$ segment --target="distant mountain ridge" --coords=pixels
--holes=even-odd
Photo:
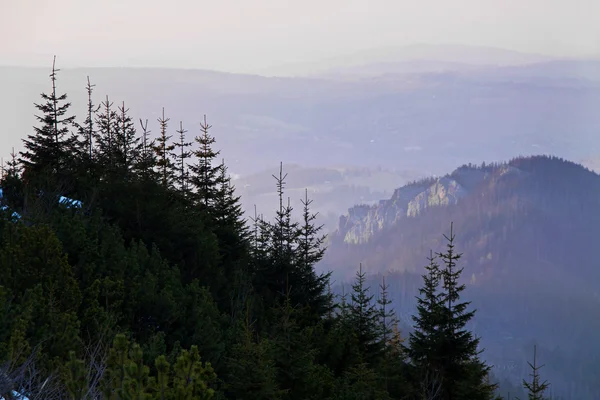
[[[416,217],[430,207],[454,205],[467,196],[479,185],[487,180],[494,180],[501,179],[508,174],[523,174],[524,172],[509,164],[477,167],[470,165],[462,166],[446,176],[440,177],[428,178],[408,184],[395,190],[391,198],[387,200],[381,200],[375,205],[358,205],[349,209],[347,216],[341,216],[337,234],[343,236],[343,242],[350,244],[359,244],[368,242],[376,232],[382,231],[405,218]]]
[[[597,377],[600,372],[600,360],[589,355],[600,351],[597,334],[600,329],[600,271],[596,249],[600,235],[600,175],[576,163],[552,156],[518,157],[507,162],[477,165],[465,165],[442,177],[432,177],[405,185],[395,190],[391,197],[370,206],[360,205],[350,208],[347,214],[340,218],[337,230],[330,235],[330,244],[320,268],[332,271],[336,283],[341,284],[351,279],[360,264],[371,277],[369,285],[375,289],[384,275],[389,286],[394,307],[407,326],[415,309],[415,300],[430,250],[441,252],[452,221],[456,238],[456,251],[462,254],[458,267],[464,269],[461,277],[467,288],[465,296],[478,311],[473,327],[476,334],[481,336],[486,358],[494,367],[494,373],[517,384],[526,370],[532,344],[536,342],[544,355],[544,378],[550,381],[556,394],[566,399],[599,399],[600,393]],[[581,364],[590,373],[581,373]]]
[[[373,205],[358,205],[349,209],[347,214],[339,218],[337,230],[329,236],[331,244],[324,263],[341,276],[348,270],[347,276],[352,276],[355,264],[360,262],[373,273],[384,273],[391,270],[408,271],[419,271],[427,251],[440,243],[441,232],[445,232],[452,220],[458,233],[458,245],[465,253],[466,271],[479,285],[488,280],[503,280],[514,274],[531,277],[541,270],[554,271],[545,277],[547,283],[578,286],[583,285],[600,297],[600,291],[589,285],[593,281],[600,282],[600,275],[595,259],[584,252],[594,247],[596,238],[600,237],[600,176],[578,164],[550,156],[517,157],[509,162],[477,165],[464,165],[445,176],[428,178],[402,186],[394,191],[392,196]],[[570,269],[573,262],[579,272],[574,275]]]
[[[403,46],[391,46],[380,48],[374,48],[312,62],[288,64],[261,70],[260,74],[287,76],[306,76],[336,73],[356,69],[372,64],[383,64],[424,63],[431,66],[435,63],[440,64],[459,66],[485,66],[494,65],[499,66],[522,65],[553,60],[558,58],[539,54],[524,53],[517,51],[484,46],[461,45],[453,44],[433,44],[422,43]]]

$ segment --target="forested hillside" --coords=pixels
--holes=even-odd
[[[322,266],[337,271],[337,282],[352,277],[352,265],[359,261],[371,274],[386,274],[391,288],[393,304],[401,320],[410,323],[410,316],[417,309],[414,296],[418,294],[424,251],[441,246],[439,232],[452,221],[458,232],[457,246],[464,252],[463,265],[465,269],[462,282],[467,285],[466,292],[478,310],[478,316],[471,327],[480,336],[486,351],[482,357],[495,366],[494,373],[518,383],[529,367],[526,362],[530,357],[532,344],[538,343],[538,357],[546,364],[545,374],[553,382],[552,390],[572,399],[598,398],[600,394],[597,377],[600,369],[596,355],[600,348],[595,332],[600,328],[600,304],[597,285],[600,280],[597,256],[593,250],[600,235],[600,176],[576,164],[556,157],[536,156],[517,158],[505,163],[462,166],[446,176],[422,180],[397,189],[391,198],[372,206],[358,206],[349,210],[349,214],[341,218],[337,233],[333,236]]]
[[[471,400],[496,398],[488,367],[479,357],[479,340],[464,327],[475,315],[472,307],[460,298],[464,288],[459,282],[462,261],[452,231],[438,253],[421,252],[432,257],[424,274],[414,330],[409,336],[398,330],[397,320],[390,308],[388,287],[367,287],[365,273],[359,268],[348,295],[334,300],[328,274],[316,274],[314,266],[323,256],[323,238],[315,225],[310,200],[305,196],[303,209],[296,213],[287,205],[284,171],[274,180],[279,194],[274,220],[243,221],[239,203],[205,116],[199,126],[172,121],[163,113],[158,122],[158,139],[150,140],[148,120],[136,125],[124,104],[107,99],[96,107],[91,84],[87,116],[80,120],[71,115],[67,96],[58,92],[56,71],[52,70],[50,91],[35,108],[38,124],[25,140],[25,151],[8,162],[3,171],[0,234],[0,396],[11,399],[18,391],[32,399],[418,399]]]

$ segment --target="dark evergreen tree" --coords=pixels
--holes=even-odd
[[[410,360],[413,370],[413,377],[422,381],[416,385],[428,390],[420,392],[425,396],[429,393],[431,386],[428,381],[435,380],[437,384],[443,373],[443,356],[442,352],[443,334],[441,330],[443,326],[442,307],[443,298],[439,291],[441,272],[432,251],[428,259],[429,263],[425,268],[426,272],[423,276],[423,285],[419,290],[420,294],[417,298],[417,314],[413,315],[414,331],[409,334],[408,346],[403,348]]]
[[[362,263],[357,272],[355,280],[352,286],[351,302],[349,306],[349,316],[351,324],[355,332],[363,361],[372,367],[378,366],[382,356],[384,348],[384,344],[380,340],[380,314],[373,301],[374,295],[370,293],[370,288],[366,286],[366,274],[362,269]]]
[[[179,188],[183,194],[188,193],[189,187],[187,180],[188,173],[187,172],[187,161],[190,157],[192,153],[187,149],[191,146],[192,142],[187,142],[185,134],[188,132],[183,128],[183,124],[180,120],[180,128],[176,131],[179,135],[179,141],[173,143],[173,145],[177,151],[173,155],[175,160],[176,176],[176,180],[179,186]]]
[[[169,142],[172,136],[167,134],[168,123],[170,119],[165,117],[164,108],[162,110],[162,115],[158,120],[160,127],[160,133],[153,147],[156,155],[156,163],[159,173],[161,182],[164,187],[169,187],[173,184],[174,178],[173,173],[174,165],[171,159],[173,150],[175,149],[175,146]]]
[[[3,172],[2,177],[0,180],[0,187],[3,194],[0,199],[0,204],[5,205],[13,209],[22,209],[24,204],[23,181],[22,178],[21,180],[23,168],[13,147],[10,155],[11,157],[9,161],[3,166]]]
[[[441,344],[443,383],[442,387],[444,399],[494,399],[496,385],[487,383],[487,378],[491,368],[478,358],[481,353],[478,349],[479,340],[466,327],[467,323],[474,317],[475,311],[466,311],[471,302],[460,302],[460,293],[465,289],[465,285],[458,282],[463,269],[458,267],[457,264],[462,255],[456,252],[454,243],[455,237],[451,224],[450,236],[445,236],[447,242],[446,251],[436,255],[444,262],[444,267],[441,272],[443,287],[440,305],[441,328],[440,332],[443,336]]]
[[[331,380],[327,379],[329,374],[326,368],[317,365],[316,360],[317,351],[313,329],[301,326],[298,319],[303,313],[291,306],[289,287],[284,302],[274,312],[274,323],[270,333],[274,347],[274,361],[278,372],[277,379],[281,389],[285,391],[283,399],[301,399],[322,398],[332,392]]]
[[[297,248],[298,256],[297,266],[299,277],[301,281],[299,296],[305,296],[301,303],[307,305],[312,313],[320,318],[325,316],[331,311],[332,303],[332,299],[331,294],[328,289],[332,272],[319,274],[315,270],[315,266],[323,257],[325,251],[324,244],[326,236],[319,233],[323,230],[323,225],[316,225],[315,222],[318,214],[311,211],[312,200],[308,199],[308,190],[305,188],[305,198],[301,201],[303,205],[302,220],[298,227],[297,240]]]
[[[36,116],[37,121],[41,123],[41,127],[34,127],[34,134],[28,136],[24,141],[25,151],[21,153],[21,159],[27,175],[38,175],[43,171],[57,177],[60,183],[67,179],[72,168],[73,156],[77,148],[76,138],[71,131],[75,121],[75,116],[68,116],[68,112],[71,105],[67,100],[67,94],[58,95],[56,83],[58,70],[55,66],[56,57],[54,57],[52,71],[50,75],[52,85],[51,94],[41,93],[44,104],[34,104],[41,114]]]
[[[117,111],[113,109],[113,104],[107,95],[105,101],[101,103],[99,110],[96,114],[96,122],[97,130],[93,133],[95,136],[95,147],[99,165],[104,166],[104,172],[109,174],[114,172],[115,160],[115,150],[116,142],[115,138],[117,134],[117,124],[118,116]]]
[[[537,346],[534,345],[533,365],[530,361],[528,364],[531,369],[531,380],[530,382],[523,380],[522,386],[527,392],[528,400],[545,400],[544,392],[549,388],[549,384],[546,380],[542,382],[539,371],[544,365],[538,366],[537,363]]]
[[[379,299],[377,299],[379,318],[379,339],[384,349],[384,353],[381,364],[379,368],[380,374],[384,381],[386,390],[390,391],[390,382],[401,380],[397,375],[397,371],[401,366],[400,342],[396,331],[397,327],[399,322],[391,306],[392,302],[389,298],[388,291],[389,287],[386,283],[384,276],[380,285]],[[399,386],[397,381],[395,386]]]
[[[212,146],[215,142],[215,138],[209,134],[209,130],[213,127],[207,123],[206,116],[204,116],[204,121],[200,124],[201,134],[194,138],[198,148],[192,152],[197,162],[190,166],[191,173],[190,182],[195,189],[196,194],[196,198],[199,204],[206,208],[210,208],[213,205],[220,182],[220,165],[214,165],[214,161],[220,152],[214,150]]]
[[[82,149],[82,155],[87,157],[88,168],[90,166],[93,159],[95,130],[94,123],[94,117],[100,108],[100,106],[95,106],[92,99],[93,89],[96,85],[91,84],[90,80],[88,75],[86,89],[88,96],[86,119],[84,121],[83,125],[79,125],[79,132]]]
[[[151,132],[148,128],[148,120],[143,121],[139,120],[142,132],[139,138],[139,145],[140,147],[139,156],[136,161],[133,168],[135,174],[143,180],[152,181],[155,174],[155,168],[157,164],[156,156],[154,152],[155,142],[148,137]]]
[[[115,157],[116,169],[124,176],[128,176],[132,170],[135,162],[140,156],[142,147],[134,125],[132,120],[128,113],[129,110],[125,108],[124,101],[118,109],[116,123],[116,129],[114,137],[115,141]]]
[[[228,361],[229,365],[229,372],[225,390],[230,398],[243,400],[247,399],[266,400],[276,400],[281,399],[285,392],[279,386],[277,380],[277,369],[273,360],[273,346],[268,340],[258,337],[254,339],[257,335],[253,332],[248,313],[246,313],[246,320],[240,323],[236,342],[232,347]]]
[[[393,338],[393,331],[399,322],[393,309],[392,308],[392,302],[389,297],[389,285],[386,285],[385,276],[382,278],[382,282],[379,287],[380,288],[379,297],[377,300],[380,322],[380,340],[386,347]]]

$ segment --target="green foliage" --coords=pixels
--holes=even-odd
[[[41,173],[46,178],[58,175],[61,180],[67,179],[68,172],[72,170],[71,159],[76,148],[76,137],[70,132],[76,117],[67,115],[71,104],[67,102],[67,94],[58,95],[56,85],[58,70],[53,62],[52,72],[50,76],[52,84],[52,90],[50,94],[40,94],[45,103],[34,105],[42,113],[35,118],[43,125],[35,128],[35,133],[24,140],[24,146],[26,150],[22,155],[22,161],[31,178],[41,178]]]
[[[324,239],[306,191],[299,222],[284,194],[286,176],[281,168],[276,180],[279,202],[274,222],[255,217],[254,233],[249,230],[224,162],[216,166],[210,126],[204,118],[195,151],[189,152],[181,123],[176,164],[164,114],[160,120],[160,139],[150,142],[147,121],[138,135],[124,104],[115,110],[108,97],[98,110],[93,105],[89,81],[88,116],[79,130],[80,141],[71,141],[68,128],[74,119],[64,117],[68,109],[64,96],[57,96],[52,72],[53,91],[42,109],[42,127],[27,139],[23,170],[16,160],[2,180],[3,201],[24,217],[18,221],[5,211],[0,217],[0,362],[17,368],[33,358],[41,376],[53,376],[61,395],[76,400],[93,397],[105,400],[152,399],[170,400],[245,399],[414,399],[439,388],[445,399],[489,399],[494,387],[485,381],[489,368],[478,359],[477,341],[464,326],[474,315],[459,298],[464,286],[457,284],[460,275],[451,232],[442,270],[431,257],[419,300],[414,332],[404,347],[384,279],[378,300],[371,294],[361,265],[349,296],[335,302],[330,290],[330,274],[317,274],[315,266],[324,256]],[[58,196],[67,194],[84,202],[83,210],[57,205]],[[194,159],[188,177],[188,158]]]

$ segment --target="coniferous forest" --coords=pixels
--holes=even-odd
[[[474,400],[499,398],[477,338],[466,328],[477,308],[461,296],[461,257],[451,225],[445,235],[446,247],[422,255],[425,262],[417,312],[413,317],[414,332],[404,335],[391,308],[385,279],[379,287],[367,287],[367,278],[359,264],[352,289],[342,296],[333,296],[329,274],[318,274],[314,268],[324,255],[324,239],[307,195],[300,210],[292,210],[285,191],[286,175],[283,169],[273,180],[279,195],[275,219],[267,221],[258,214],[246,221],[208,118],[188,122],[170,121],[165,109],[156,123],[132,118],[125,103],[115,103],[108,97],[96,105],[89,80],[87,114],[82,118],[71,115],[69,98],[58,89],[57,70],[52,69],[48,91],[34,108],[39,123],[24,140],[24,149],[3,166],[0,229],[0,397],[11,399],[22,393],[30,399],[355,399]],[[530,399],[542,399],[546,385],[533,358],[532,377],[523,382]]]

